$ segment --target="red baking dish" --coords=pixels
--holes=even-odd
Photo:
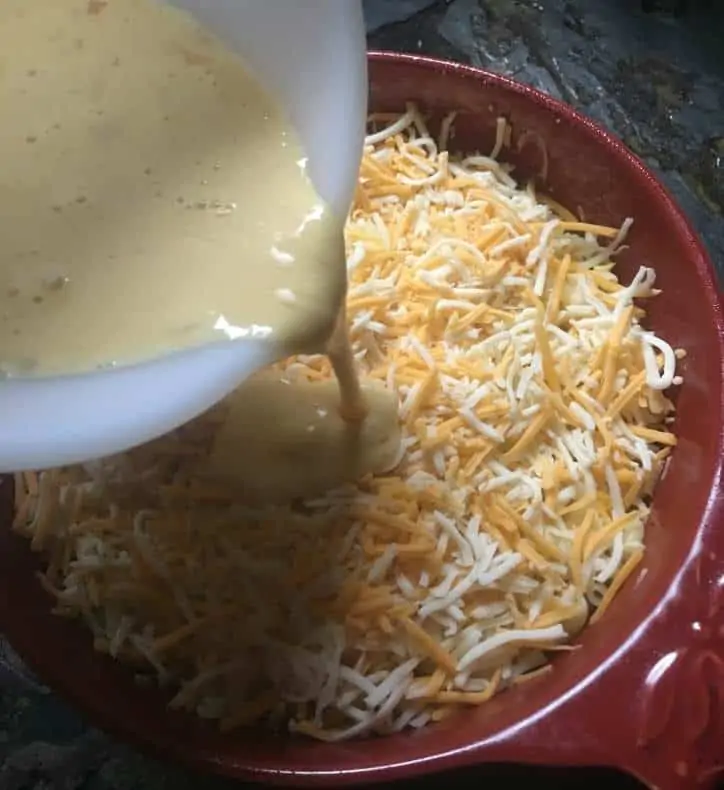
[[[464,151],[491,149],[497,116],[504,115],[513,127],[509,156],[519,178],[535,177],[550,195],[590,221],[617,226],[627,215],[636,218],[628,250],[619,260],[624,281],[640,263],[655,267],[663,294],[651,304],[650,324],[672,344],[686,349],[675,430],[680,441],[655,495],[644,562],[603,619],[583,632],[580,650],[558,657],[552,672],[502,694],[475,711],[463,713],[418,733],[335,745],[249,733],[222,735],[212,726],[167,709],[164,694],[135,686],[130,671],[93,651],[90,638],[81,626],[50,615],[50,600],[33,575],[40,565],[26,542],[5,529],[0,534],[0,629],[43,680],[101,727],[154,753],[206,770],[259,781],[320,787],[388,780],[461,766],[492,762],[613,766],[632,772],[652,787],[673,790],[713,787],[718,773],[724,771],[724,494],[721,487],[724,446],[723,356],[724,342],[721,291],[705,251],[679,209],[649,171],[618,140],[565,105],[511,80],[461,65],[412,56],[375,53],[370,56],[371,110],[401,111],[411,99],[434,118],[458,110],[454,147]],[[12,481],[5,479],[0,487],[5,524],[11,517]]]

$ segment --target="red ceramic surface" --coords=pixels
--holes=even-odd
[[[601,622],[583,632],[581,650],[559,657],[552,673],[498,696],[486,705],[414,734],[336,745],[249,734],[223,735],[195,719],[166,711],[164,695],[136,687],[126,669],[93,652],[87,633],[79,626],[50,615],[49,600],[32,575],[39,565],[26,543],[4,529],[0,534],[0,628],[39,675],[100,727],[166,757],[225,774],[280,783],[315,786],[365,783],[483,762],[608,765],[628,769],[653,787],[676,790],[712,787],[724,767],[724,495],[722,491],[724,326],[720,291],[707,256],[684,217],[652,175],[620,142],[569,108],[525,86],[471,68],[413,56],[371,55],[371,109],[400,111],[412,99],[434,115],[459,111],[454,146],[466,151],[491,149],[496,117],[502,114],[512,123],[513,143],[509,157],[521,176],[537,176],[551,195],[589,220],[617,226],[626,216],[636,217],[628,252],[621,256],[620,269],[625,280],[639,263],[655,267],[663,294],[651,304],[650,323],[674,345],[686,348],[676,427],[680,442],[657,490],[647,534],[648,547],[643,564]],[[10,518],[11,482],[5,479],[1,487],[5,521]]]

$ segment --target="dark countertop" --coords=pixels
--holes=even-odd
[[[710,0],[472,0],[366,0],[371,48],[412,51],[460,60],[514,76],[567,101],[610,128],[651,165],[683,207],[707,245],[719,271],[724,277],[724,48],[720,42],[724,23],[724,5]],[[180,769],[151,760],[91,729],[59,700],[34,683],[0,639],[0,790],[166,790],[222,790],[239,784],[195,776]],[[641,786],[621,775],[592,771],[547,771],[500,768],[465,773],[496,784],[514,779],[532,781],[539,787],[575,788],[596,779],[620,790]],[[433,778],[400,785],[420,789],[437,781]]]

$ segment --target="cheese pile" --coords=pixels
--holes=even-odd
[[[82,617],[93,631],[95,648],[134,666],[140,681],[151,675],[174,691],[172,705],[219,721],[223,729],[259,722],[328,740],[421,727],[547,669],[552,651],[570,649],[569,638],[602,613],[642,558],[649,497],[675,437],[669,430],[673,408],[663,391],[681,382],[674,372],[679,352],[640,325],[643,312],[633,299],[654,296],[654,271],[644,268],[624,287],[613,272],[611,257],[621,246],[630,222],[618,230],[583,223],[553,203],[517,186],[498,158],[509,132],[501,120],[493,156],[451,157],[445,149],[452,118],[443,124],[442,141],[434,141],[415,108],[368,137],[356,199],[347,229],[349,288],[347,308],[355,354],[364,376],[398,390],[404,438],[400,463],[391,475],[362,480],[304,504],[253,510],[193,476],[193,459],[207,451],[224,406],[169,436],[130,453],[88,466],[17,476],[16,528],[49,556],[42,582],[55,598],[58,614]],[[325,357],[297,357],[279,366],[290,380],[322,380],[332,374]]]

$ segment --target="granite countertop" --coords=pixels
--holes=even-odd
[[[513,76],[567,101],[610,128],[651,165],[678,200],[709,248],[720,275],[724,277],[724,56],[720,31],[724,30],[724,5],[712,0],[474,0],[365,0],[371,48],[418,52],[467,62]],[[150,760],[96,731],[31,677],[8,646],[0,642],[0,790],[130,790],[134,788],[219,790],[233,786],[228,781],[196,777],[180,769]],[[538,786],[577,787],[595,777],[621,789],[641,786],[624,776],[583,772],[538,771],[500,768],[483,774],[488,781],[535,780]],[[434,780],[422,780],[403,784],[418,789]]]

